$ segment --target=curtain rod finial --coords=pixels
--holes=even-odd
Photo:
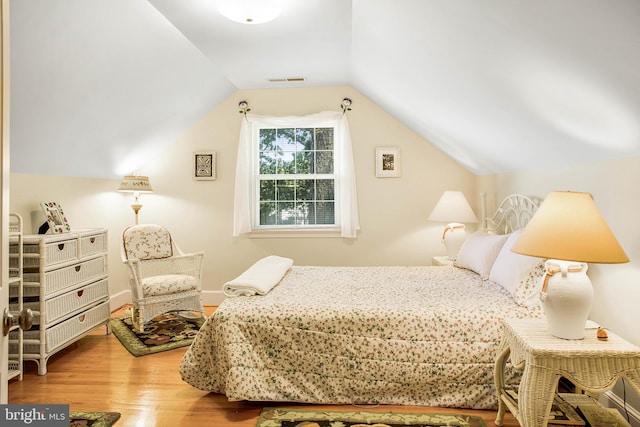
[[[351,107],[352,101],[350,98],[345,97],[342,101],[340,107],[342,108],[343,112],[343,114],[347,112],[345,111],[351,111]]]
[[[246,115],[250,110],[250,108],[248,108],[248,104],[247,102],[243,100],[244,101],[240,101],[238,105],[239,109],[239,113],[242,114]]]

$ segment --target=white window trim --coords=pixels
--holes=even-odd
[[[334,220],[334,224],[322,224],[305,226],[297,225],[260,225],[260,214],[257,201],[260,199],[259,192],[259,154],[260,150],[258,144],[255,142],[259,140],[259,130],[267,128],[273,128],[277,126],[273,125],[256,125],[252,126],[252,138],[254,142],[252,145],[252,160],[253,164],[252,175],[253,176],[252,185],[253,202],[251,207],[252,213],[252,233],[269,231],[273,234],[279,232],[291,235],[297,232],[306,235],[312,235],[316,234],[315,230],[322,232],[329,230],[340,232],[340,201],[338,196],[340,189],[340,181],[335,170],[336,164],[338,163],[335,139],[339,132],[337,123],[333,124],[323,123],[319,125],[311,122],[295,125],[296,128],[302,128],[306,127],[311,128],[332,128],[334,131],[334,173],[330,174],[314,174],[315,179],[332,179],[334,182],[334,209],[335,215]],[[285,179],[309,179],[309,175],[303,174],[295,174]],[[284,179],[279,174],[269,175],[274,179]],[[293,127],[293,125],[289,125],[286,127]]]
[[[290,116],[286,117],[247,115],[242,120],[238,150],[234,204],[234,224],[233,235],[249,234],[252,236],[285,236],[305,237],[316,236],[329,237],[338,232],[341,237],[356,238],[359,227],[355,173],[349,128],[346,115],[338,112],[323,112],[306,116]],[[257,127],[333,127],[337,130],[334,134],[334,171],[335,181],[336,225],[326,226],[315,226],[307,228],[296,226],[289,228],[261,226],[257,227],[252,195],[256,196],[256,182],[255,175],[258,170],[256,138]]]

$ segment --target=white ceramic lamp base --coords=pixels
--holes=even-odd
[[[459,251],[467,236],[464,225],[459,223],[451,223],[446,226],[444,231],[442,241],[445,246],[448,256],[450,260],[455,260],[457,257]]]
[[[547,282],[546,291],[544,284],[541,294],[542,305],[546,316],[550,333],[557,337],[565,339],[583,339],[585,335],[585,326],[593,303],[593,290],[591,282],[586,273],[588,267],[586,263],[581,263],[557,260],[548,260],[546,264],[548,275],[544,277]],[[556,274],[549,275],[549,271]]]

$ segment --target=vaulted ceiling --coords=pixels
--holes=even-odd
[[[640,0],[537,0],[281,0],[284,9],[276,20],[260,25],[240,25],[221,16],[213,0],[11,0],[11,170],[15,172],[106,178],[116,178],[141,166],[150,151],[169,144],[224,99],[239,89],[291,86],[350,85],[474,173],[481,174],[640,155]],[[304,83],[275,83],[269,80],[304,76]]]

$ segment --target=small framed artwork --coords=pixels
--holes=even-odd
[[[376,177],[401,177],[401,166],[400,149],[397,147],[376,147]]]
[[[42,202],[41,207],[46,219],[46,227],[44,223],[43,226],[49,230],[54,234],[58,234],[70,232],[71,228],[61,206],[55,202]]]
[[[216,151],[208,151],[206,152],[198,152],[194,153],[194,163],[193,180],[216,180]]]

